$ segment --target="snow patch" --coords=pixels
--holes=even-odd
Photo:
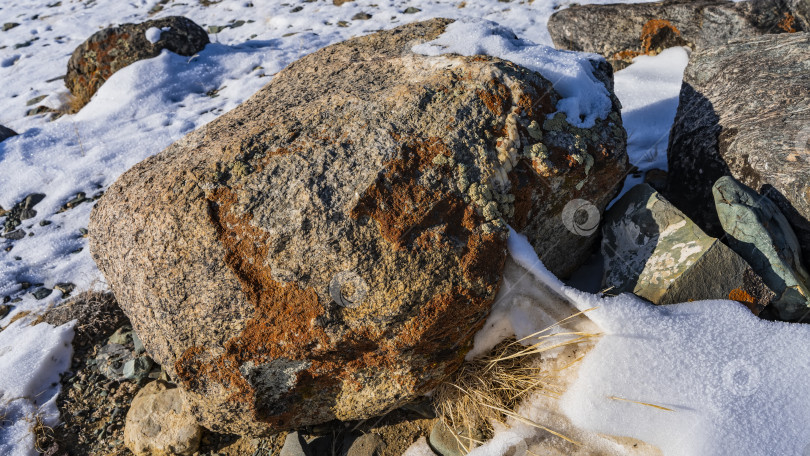
[[[149,27],[144,33],[146,38],[149,42],[153,44],[159,41],[162,33],[161,29],[154,27]]]
[[[34,450],[33,435],[29,432],[36,415],[40,415],[46,425],[53,426],[57,424],[60,416],[55,402],[60,389],[60,374],[69,368],[72,354],[71,341],[73,337],[72,323],[57,327],[44,323],[29,327],[29,320],[24,317],[0,331],[0,416],[6,416],[0,424],[0,454],[12,456],[31,456],[40,454]]]
[[[632,175],[627,176],[622,190],[613,201],[616,201],[631,188],[643,181],[643,173],[652,169],[668,170],[667,149],[669,134],[677,109],[683,74],[689,59],[689,49],[681,47],[667,48],[656,56],[641,56],[634,58],[632,65],[614,74],[614,91],[622,105],[622,120],[628,135],[627,153],[630,163],[638,167],[640,173],[637,178]]]
[[[718,455],[801,454],[810,444],[805,425],[810,421],[810,396],[798,392],[810,377],[810,360],[806,355],[810,345],[810,325],[760,320],[741,304],[725,300],[703,301],[661,306],[655,306],[631,294],[614,297],[602,297],[567,287],[544,267],[526,238],[511,230],[508,245],[510,257],[529,272],[541,286],[544,293],[554,293],[579,310],[597,307],[586,314],[605,333],[579,367],[578,377],[564,394],[558,406],[577,428],[602,434],[630,437],[656,445],[667,455]],[[538,433],[516,430],[512,427],[496,433],[493,439],[472,453],[479,456],[499,456],[537,438]],[[517,305],[511,310],[494,311],[484,328],[506,326],[500,319],[524,316],[525,310]],[[535,398],[523,407],[549,409]],[[535,301],[535,306],[547,308],[547,301]]]

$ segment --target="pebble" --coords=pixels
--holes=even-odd
[[[13,240],[19,240],[24,238],[26,234],[25,230],[19,229],[16,230],[12,231],[3,235],[6,239]]]
[[[43,287],[44,288],[39,288],[39,289],[32,293],[33,297],[39,300],[43,299],[47,297],[51,294],[53,290]]]
[[[71,283],[57,283],[54,287],[54,289],[59,291],[63,294],[63,298],[69,296],[75,288],[75,284]]]

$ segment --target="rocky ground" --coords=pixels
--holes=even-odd
[[[147,372],[133,373],[131,378],[115,368],[122,366],[121,359],[110,359],[102,355],[111,346],[124,346],[130,353],[137,351],[132,341],[133,333],[128,321],[110,293],[84,293],[45,313],[41,320],[51,324],[61,324],[76,319],[76,336],[73,341],[73,357],[70,370],[62,376],[62,390],[56,402],[64,422],[50,430],[42,430],[40,445],[43,454],[51,456],[86,455],[133,455],[124,444],[124,425],[133,397],[148,383],[166,376],[156,364]],[[304,430],[294,435],[301,438],[300,449],[308,455],[312,455],[399,456],[420,437],[428,437],[436,421],[429,402],[423,402],[404,409],[397,409],[380,418],[359,422],[337,423],[315,429]],[[284,432],[267,438],[243,438],[239,436],[203,431],[199,447],[193,454],[201,456],[295,455],[291,445],[282,453],[288,433]],[[136,379],[135,374],[147,374]]]

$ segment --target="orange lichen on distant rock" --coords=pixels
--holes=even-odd
[[[680,30],[668,20],[660,19],[651,19],[644,24],[640,37],[641,45],[640,50],[626,50],[615,53],[613,57],[616,60],[629,61],[638,56],[643,55],[655,55],[658,51],[657,49],[663,42],[675,40],[686,42],[682,39]]]
[[[642,45],[642,52],[645,54],[649,54],[656,49],[653,48],[653,39],[663,31],[668,31],[674,34],[674,36],[680,36],[681,32],[670,21],[661,19],[653,19],[644,24],[642,31],[641,37]]]
[[[799,30],[794,29],[795,17],[788,12],[784,12],[784,19],[778,23],[778,27],[788,33],[795,33]]]

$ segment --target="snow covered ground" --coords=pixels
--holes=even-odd
[[[63,299],[59,290],[40,300],[30,293],[60,283],[75,283],[77,291],[106,287],[89,254],[82,230],[87,226],[92,201],[59,213],[64,204],[81,192],[89,198],[102,192],[126,169],[243,102],[289,63],[321,47],[359,35],[433,17],[486,19],[513,30],[523,42],[551,45],[545,22],[554,11],[571,3],[564,0],[502,1],[359,0],[336,7],[331,2],[223,0],[206,8],[197,1],[133,0],[4,0],[0,5],[0,24],[19,23],[0,33],[1,123],[21,134],[0,143],[0,205],[7,210],[31,192],[47,195],[35,208],[38,215],[23,222],[26,238],[13,242],[0,239],[0,296],[15,300],[12,313],[0,321],[3,328],[21,311],[39,312]],[[625,298],[602,302],[595,319],[609,335],[584,361],[581,377],[564,400],[565,410],[576,424],[595,431],[631,436],[654,443],[673,455],[742,454],[799,454],[806,444],[796,423],[808,422],[810,407],[805,397],[789,394],[808,382],[809,366],[800,362],[810,339],[804,326],[760,322],[741,312],[731,302],[695,303],[659,309]],[[155,59],[138,62],[116,73],[80,112],[51,121],[49,114],[25,115],[39,104],[59,109],[68,94],[62,80],[70,53],[92,33],[111,24],[142,21],[172,15],[184,15],[211,31],[212,44],[191,59],[165,52]],[[34,455],[29,427],[37,413],[53,424],[56,416],[54,380],[69,364],[70,327],[30,326],[21,319],[0,333],[0,414],[6,413],[10,422],[0,422],[0,454]],[[631,162],[643,170],[666,167],[666,141],[676,106],[681,75],[688,57],[683,49],[670,49],[656,57],[639,57],[632,66],[616,74],[616,92],[622,102]],[[599,299],[563,287],[529,259],[524,258],[542,280],[576,306],[592,304]],[[670,412],[607,399],[605,394],[664,405],[676,411]],[[472,43],[491,52],[509,51],[488,45],[483,35]],[[514,238],[510,246],[516,259],[526,255]],[[360,12],[372,15],[369,20],[354,19]],[[481,454],[504,454],[491,447]],[[507,57],[520,59],[518,48]],[[576,3],[616,3],[609,0]]]

